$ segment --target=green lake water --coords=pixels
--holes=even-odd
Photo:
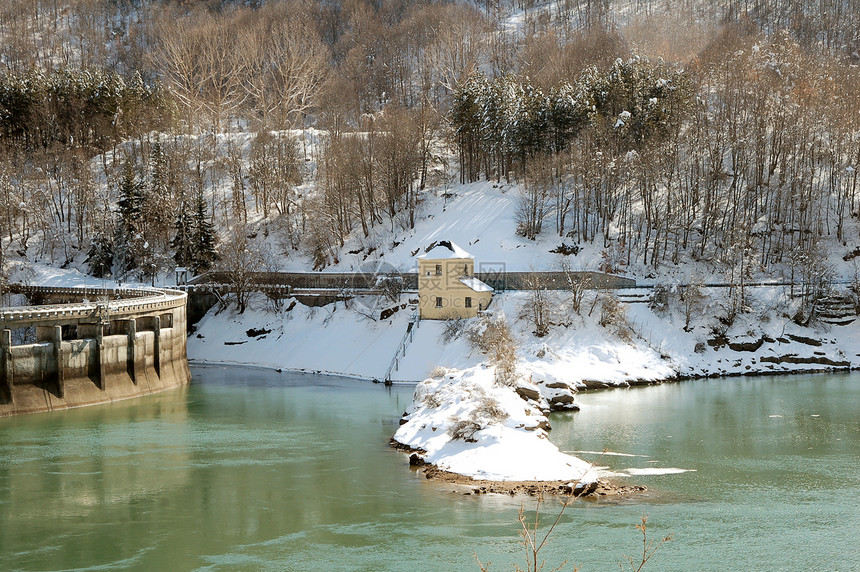
[[[427,481],[409,469],[405,456],[387,447],[400,416],[411,401],[412,386],[385,387],[355,380],[237,368],[195,367],[190,387],[138,400],[58,413],[0,419],[0,570],[477,570],[475,555],[498,571],[523,562],[516,514],[522,504],[533,512],[534,500],[500,495],[466,495],[450,486]],[[630,499],[577,502],[566,511],[545,553],[549,569],[566,559],[592,571],[618,570],[618,563],[641,550],[641,535],[634,526],[647,514],[649,539],[673,534],[645,570],[860,570],[860,374],[704,380],[579,395],[580,413],[552,415],[552,441],[610,470],[678,468],[691,472],[625,477],[624,482],[647,485],[650,491]],[[554,515],[556,507],[551,499],[540,510]]]

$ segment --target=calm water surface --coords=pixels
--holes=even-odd
[[[404,456],[387,447],[401,414],[411,401],[412,386],[384,387],[352,380],[234,368],[199,367],[191,387],[148,398],[97,408],[0,420],[0,570],[99,569],[166,570],[477,570],[473,555],[503,571],[522,561],[516,518],[522,499],[503,496],[467,496],[444,485],[427,482],[408,469]],[[581,395],[582,412],[553,416],[552,438],[560,447],[613,470],[678,468],[691,472],[630,477],[625,480],[650,487],[649,493],[628,501],[578,502],[567,511],[545,555],[552,566],[567,558],[588,570],[610,570],[642,548],[635,525],[647,512],[651,537],[675,533],[646,570],[860,570],[860,374],[699,381]]]

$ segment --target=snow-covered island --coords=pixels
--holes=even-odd
[[[417,385],[413,401],[393,439],[394,445],[414,452],[409,461],[414,465],[431,464],[440,470],[484,481],[556,481],[562,484],[561,491],[587,490],[597,483],[597,473],[589,463],[560,451],[548,438],[548,422],[545,409],[540,406],[541,397],[533,401],[517,390],[522,381],[512,386],[497,382],[494,367],[484,365],[461,370],[438,369],[434,376]]]

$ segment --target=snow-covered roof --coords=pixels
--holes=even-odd
[[[488,285],[477,278],[473,277],[463,277],[459,278],[460,282],[476,292],[492,292],[494,289]]]
[[[473,259],[474,257],[454,243],[450,241],[439,241],[424,254],[417,257],[421,259]]]

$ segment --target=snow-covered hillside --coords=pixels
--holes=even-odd
[[[451,240],[476,257],[476,272],[481,265],[515,271],[558,269],[563,256],[549,252],[564,241],[548,232],[533,242],[516,235],[517,224],[515,219],[516,203],[519,185],[502,183],[482,182],[474,184],[456,185],[424,193],[415,229],[409,230],[378,228],[367,238],[356,236],[349,240],[341,250],[339,261],[324,270],[341,271],[356,270],[386,262],[401,272],[417,268],[416,257],[435,241]],[[599,253],[592,249],[575,258],[578,267],[596,270],[599,263]],[[299,257],[288,262],[286,268],[293,270],[306,270],[308,262]]]
[[[191,360],[223,363],[250,364],[272,368],[322,372],[382,381],[398,345],[405,334],[411,312],[407,309],[400,310],[387,319],[374,321],[366,316],[359,300],[353,301],[349,307],[340,302],[313,309],[288,299],[280,311],[250,310],[238,316],[231,307],[218,314],[214,309],[198,324],[196,332],[189,338],[188,353]],[[418,381],[424,379],[439,363],[453,367],[463,367],[476,364],[479,360],[464,341],[448,344],[440,343],[444,322],[424,322],[415,330],[412,343],[408,346],[405,358],[393,374],[393,380]]]

